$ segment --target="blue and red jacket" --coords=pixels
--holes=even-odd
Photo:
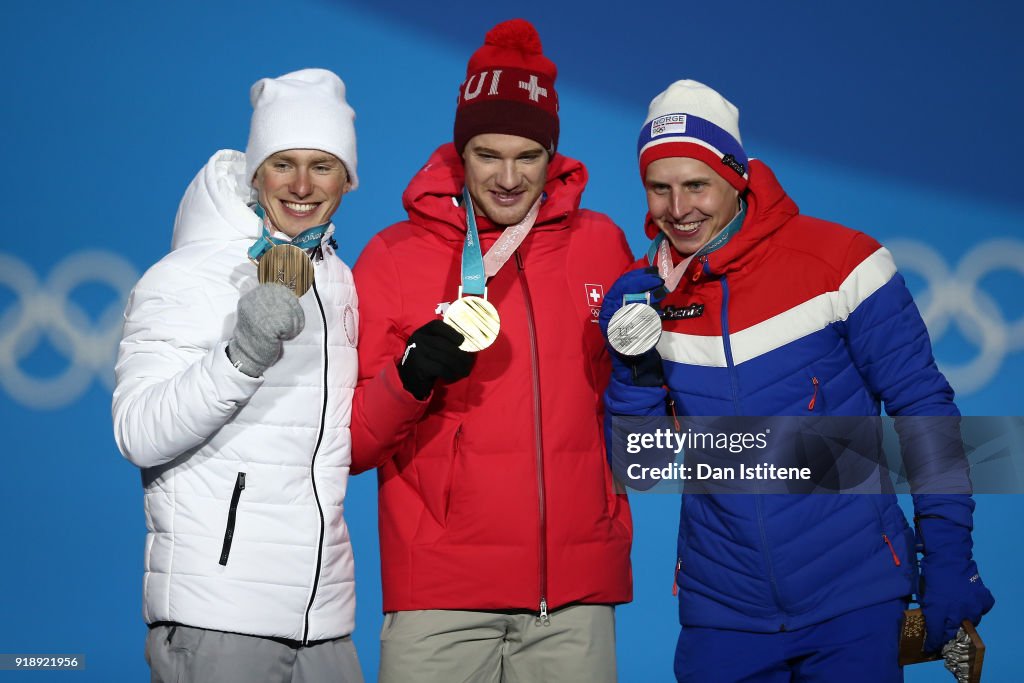
[[[874,416],[884,409],[893,416],[958,416],[951,388],[935,364],[926,328],[889,252],[868,235],[801,214],[765,164],[752,161],[746,215],[740,229],[723,247],[692,261],[678,287],[664,298],[662,308],[690,309],[690,317],[664,320],[659,347],[667,390],[680,416]],[[893,495],[736,495],[683,495],[678,542],[677,580],[681,589],[680,618],[684,625],[768,632],[801,628],[865,606],[913,594],[916,580],[914,537]],[[606,393],[606,410],[613,415],[656,415],[665,412],[665,389],[626,385],[613,380]],[[918,514],[940,515],[969,526],[973,504],[968,496],[914,496]],[[908,471],[926,471],[934,455],[925,438],[900,438]],[[954,463],[956,490],[969,491],[966,467]],[[648,215],[646,229],[649,237],[657,236],[657,228]]]

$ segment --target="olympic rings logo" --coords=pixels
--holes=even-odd
[[[913,272],[923,277],[927,288],[914,296],[933,342],[941,338],[953,326],[978,350],[972,360],[961,364],[950,364],[938,359],[940,367],[958,394],[965,395],[979,391],[995,376],[1007,355],[1024,349],[1024,317],[1007,322],[998,304],[989,293],[980,287],[980,281],[990,273],[1007,270],[1024,276],[1024,242],[1010,239],[994,239],[977,245],[963,257],[955,271],[949,269],[944,258],[929,246],[913,240],[894,240],[885,244],[894,255],[899,270],[903,273]]]
[[[95,377],[108,389],[113,389],[113,370],[118,344],[122,333],[124,305],[139,275],[136,269],[120,255],[104,251],[83,251],[69,256],[54,267],[47,282],[41,283],[32,269],[13,255],[0,253],[0,290],[9,289],[18,297],[13,305],[0,304],[0,386],[16,401],[30,408],[42,410],[59,408],[77,401],[88,389]],[[44,339],[67,360],[66,367],[55,377],[32,376],[22,368],[23,361],[36,350]],[[70,297],[82,285],[104,284],[115,292],[114,300],[92,317]]]

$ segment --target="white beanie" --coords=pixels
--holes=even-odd
[[[250,183],[257,169],[271,154],[290,149],[315,149],[331,153],[344,163],[353,189],[358,186],[356,140],[353,109],[346,103],[344,83],[336,74],[324,69],[303,69],[273,79],[265,78],[256,82],[250,89],[250,98],[253,108],[248,145],[246,151],[246,176]]]
[[[637,149],[641,178],[645,177],[647,166],[657,159],[676,157],[694,158],[704,162],[741,192],[746,188],[750,164],[741,142],[738,124],[739,110],[716,91],[701,83],[691,80],[678,80],[651,101],[646,119],[639,136]]]

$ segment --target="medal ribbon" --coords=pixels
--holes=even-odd
[[[466,208],[467,224],[467,234],[464,243],[461,267],[461,295],[471,295],[483,297],[486,287],[486,275],[472,201],[467,188],[463,188],[463,203]]]
[[[534,203],[524,218],[517,224],[506,227],[497,241],[483,257],[481,249],[473,204],[467,188],[463,189],[463,203],[466,208],[467,224],[467,235],[464,243],[462,262],[462,295],[484,296],[487,278],[494,276],[507,261],[523,241],[533,226],[539,213],[540,196]]]
[[[248,249],[248,257],[255,262],[267,251],[275,245],[286,244],[291,244],[305,250],[312,249],[319,245],[327,231],[330,223],[326,223],[307,229],[289,240],[273,237],[268,229],[264,211],[261,205],[257,204],[252,207],[254,212],[259,217],[262,236]]]
[[[519,223],[505,228],[501,235],[484,257],[484,261],[487,278],[493,277],[507,261],[523,241],[533,226],[539,213],[541,200],[539,196],[526,215]]]

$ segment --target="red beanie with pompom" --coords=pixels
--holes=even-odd
[[[533,25],[522,19],[513,19],[499,24],[488,32],[483,46],[474,53],[468,62],[466,79],[460,87],[454,127],[454,143],[460,155],[470,139],[478,134],[497,133],[526,137],[540,143],[552,156],[556,150],[559,136],[558,101],[554,86],[558,68],[543,54],[540,38]]]

